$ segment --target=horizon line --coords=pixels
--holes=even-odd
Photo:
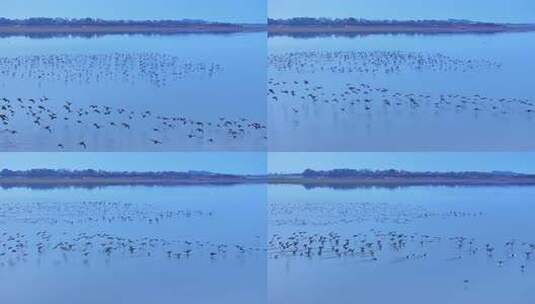
[[[388,172],[409,173],[419,174],[424,173],[446,174],[451,173],[474,173],[499,174],[535,175],[535,172],[524,172],[504,170],[467,170],[449,171],[439,170],[435,171],[431,170],[411,170],[391,168],[387,169],[354,168],[313,169],[309,168],[292,172],[286,171],[259,173],[234,173],[204,170],[199,170],[191,169],[182,171],[178,170],[165,170],[149,171],[127,170],[111,170],[86,168],[80,169],[54,168],[39,168],[26,169],[16,169],[4,168],[0,169],[0,177],[2,177],[2,172],[6,171],[17,172],[26,172],[43,170],[59,172],[62,171],[74,173],[79,173],[85,171],[93,171],[101,173],[120,173],[143,174],[166,173],[210,174],[215,175],[255,176],[280,175],[289,175],[302,174],[309,170],[318,173],[323,173],[332,172],[340,170],[346,170],[359,172],[380,173]]]
[[[470,19],[448,18],[447,19],[441,18],[435,19],[431,18],[403,19],[375,18],[365,18],[353,16],[349,17],[321,17],[299,16],[295,16],[291,17],[267,17],[268,23],[270,20],[285,21],[297,19],[311,19],[315,20],[336,21],[352,20],[357,21],[380,22],[412,22],[416,21],[421,22],[427,21],[428,22],[460,22],[476,24],[481,24],[512,25],[523,25],[527,24],[530,25],[535,24],[535,20],[533,21],[516,21],[512,22],[500,21],[487,21]]]
[[[26,21],[34,19],[47,19],[54,20],[75,21],[79,21],[91,19],[93,21],[118,22],[118,21],[143,22],[190,22],[194,24],[194,22],[213,24],[227,24],[250,25],[266,25],[268,18],[266,18],[265,23],[260,22],[230,21],[223,21],[211,19],[193,18],[172,18],[174,19],[164,18],[161,19],[157,18],[140,18],[112,19],[96,17],[64,17],[56,16],[52,17],[42,16],[32,16],[20,18],[21,17],[10,17],[0,16],[0,20],[19,21]]]
[[[353,16],[351,17],[316,17],[304,16],[282,17],[266,17],[265,22],[255,21],[223,21],[214,19],[192,18],[127,18],[123,19],[119,18],[114,19],[95,17],[64,17],[56,16],[50,17],[44,16],[14,17],[16,18],[10,17],[0,16],[0,20],[19,21],[28,21],[34,19],[48,19],[53,20],[76,21],[88,20],[89,19],[93,21],[116,22],[187,22],[194,24],[196,23],[194,22],[212,24],[226,24],[249,25],[269,25],[269,20],[286,21],[296,19],[309,19],[331,21],[338,21],[349,20],[375,22],[426,22],[461,22],[479,24],[477,23],[498,24],[535,24],[535,21],[517,21],[513,22],[493,21],[488,21],[468,19],[449,18],[445,19],[420,18],[416,19],[399,19],[377,18],[365,18]]]

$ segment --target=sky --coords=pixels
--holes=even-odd
[[[47,17],[59,17],[78,18],[89,17],[105,19],[130,19],[134,20],[147,19],[200,19],[212,21],[254,23],[266,23],[266,0],[0,0],[0,16],[10,18]]]
[[[398,153],[293,153],[270,153],[268,159],[268,169],[270,173],[290,173],[301,172],[307,168],[319,170],[327,170],[337,168],[370,169],[399,169],[412,171],[511,171],[522,173],[535,173],[535,153],[493,153],[487,152],[469,153]]]
[[[38,168],[63,169],[89,169],[115,171],[186,171],[191,170],[238,174],[266,174],[266,153],[241,153],[201,152],[195,153],[189,152],[181,153],[0,153],[0,169],[23,170]]]
[[[446,19],[450,18],[500,22],[535,22],[535,1],[531,0],[388,0],[149,0],[47,0],[0,0],[0,16],[10,18],[47,17],[64,17],[75,18],[90,17],[106,19],[201,19],[213,21],[254,23],[265,23],[267,12],[271,18],[286,18],[298,16],[323,17],[352,17],[372,19]]]
[[[530,0],[269,0],[268,12],[269,18],[286,18],[299,16],[314,17],[353,17],[369,19],[395,19],[399,20],[416,19],[466,19],[479,21],[500,22],[535,22],[535,0]]]

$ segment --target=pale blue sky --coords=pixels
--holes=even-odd
[[[531,0],[425,0],[261,0],[115,0],[93,0],[89,1],[75,0],[1,0],[0,5],[0,16],[12,18],[23,18],[39,16],[54,17],[94,17],[108,19],[203,19],[215,21],[265,23],[266,11],[272,18],[283,18],[299,16],[326,17],[359,17],[371,19],[445,19],[452,18],[491,21],[514,22],[535,22],[535,1]]]
[[[92,17],[106,19],[200,19],[213,21],[265,23],[266,19],[266,0],[0,0],[0,16],[11,18],[46,17],[67,17],[71,18]]]
[[[301,172],[307,168],[319,170],[325,170],[337,168],[372,169],[400,169],[412,171],[489,171],[497,170],[530,173],[535,173],[535,153],[436,153],[284,153],[270,153],[268,159],[268,170],[272,173],[282,173]]]
[[[268,16],[272,18],[285,18],[298,16],[321,17],[353,17],[371,19],[446,19],[450,18],[500,22],[535,22],[535,0],[529,0],[269,0]]]
[[[166,170],[175,171],[202,170],[223,173],[246,174],[266,174],[266,153],[233,153],[205,152],[193,153],[185,152],[183,153],[0,153],[0,170],[6,168],[14,170],[22,170],[36,168],[67,169],[98,169],[114,171],[162,171]]]

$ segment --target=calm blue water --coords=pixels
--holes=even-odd
[[[306,189],[300,186],[270,186],[268,191],[269,203],[269,233],[270,237],[268,277],[270,303],[491,303],[532,303],[535,299],[535,294],[531,287],[535,278],[533,259],[535,240],[533,236],[533,203],[534,187],[409,187],[393,189],[381,188],[363,188],[348,190],[335,190],[327,188]],[[283,251],[278,243],[289,241],[291,245],[298,239],[298,244]],[[323,251],[319,254],[320,236],[326,239]],[[314,249],[308,256],[304,244]],[[348,239],[347,250],[343,247]]]
[[[16,188],[1,190],[0,213],[0,278],[4,283],[0,289],[3,301],[11,303],[172,303],[176,302],[215,303],[260,303],[266,298],[265,213],[265,186],[229,186],[225,187],[113,187],[94,189],[69,188],[65,189],[35,190]]]
[[[431,150],[457,151],[478,150],[526,150],[534,147],[532,130],[534,121],[535,91],[530,80],[535,68],[531,55],[535,50],[535,33],[509,33],[493,35],[375,35],[355,37],[321,37],[304,39],[287,37],[270,37],[268,42],[269,50],[269,77],[268,112],[270,149],[280,151],[344,151],[348,150],[371,151],[400,151]]]
[[[13,111],[5,131],[0,133],[0,149],[7,151],[28,151],[85,150],[78,142],[84,141],[90,151],[203,150],[260,150],[266,145],[265,128],[255,128],[249,124],[266,125],[265,86],[266,41],[264,32],[226,35],[182,35],[160,36],[125,35],[90,38],[71,37],[40,39],[17,37],[2,38],[2,48],[0,52],[0,98],[6,98],[10,101],[0,100],[0,105],[11,105]],[[66,102],[70,102],[69,111],[65,108]],[[51,112],[56,115],[56,120],[50,117]],[[121,123],[127,123],[129,128],[123,127]],[[151,139],[161,142],[155,145]],[[232,135],[229,130],[239,132]],[[34,122],[40,118],[40,125]],[[51,125],[51,131],[44,128]],[[92,104],[99,108],[90,108]],[[165,120],[158,116],[170,118]]]

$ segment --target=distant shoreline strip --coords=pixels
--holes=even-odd
[[[494,33],[517,32],[528,32],[535,31],[535,25],[457,25],[429,26],[423,25],[419,26],[413,25],[348,25],[344,26],[340,25],[285,25],[268,25],[268,32],[273,35],[280,34],[371,34],[419,34],[444,34],[467,33]]]
[[[511,177],[467,178],[444,178],[440,177],[422,178],[301,178],[261,177],[237,177],[226,178],[186,178],[182,179],[128,178],[0,178],[0,186],[5,188],[14,187],[77,187],[126,186],[187,186],[265,184],[276,185],[301,185],[307,187],[369,187],[373,186],[382,187],[427,186],[535,186],[535,177],[527,177],[523,176]]]
[[[0,34],[6,35],[10,35],[63,34],[160,34],[215,33],[261,32],[266,30],[266,26],[258,25],[243,25],[237,24],[235,25],[202,25],[180,26],[132,26],[128,25],[122,26],[98,26],[94,25],[86,26],[0,26]]]
[[[451,25],[437,26],[381,25],[348,25],[344,26],[338,25],[248,25],[235,24],[227,25],[218,25],[201,24],[197,25],[177,26],[151,26],[121,25],[104,26],[93,25],[85,26],[54,26],[50,25],[38,26],[0,26],[0,35],[6,36],[29,35],[59,35],[80,34],[93,35],[116,34],[160,34],[164,35],[175,34],[216,33],[267,32],[271,35],[330,34],[426,34],[483,33],[528,32],[535,31],[535,25]]]

